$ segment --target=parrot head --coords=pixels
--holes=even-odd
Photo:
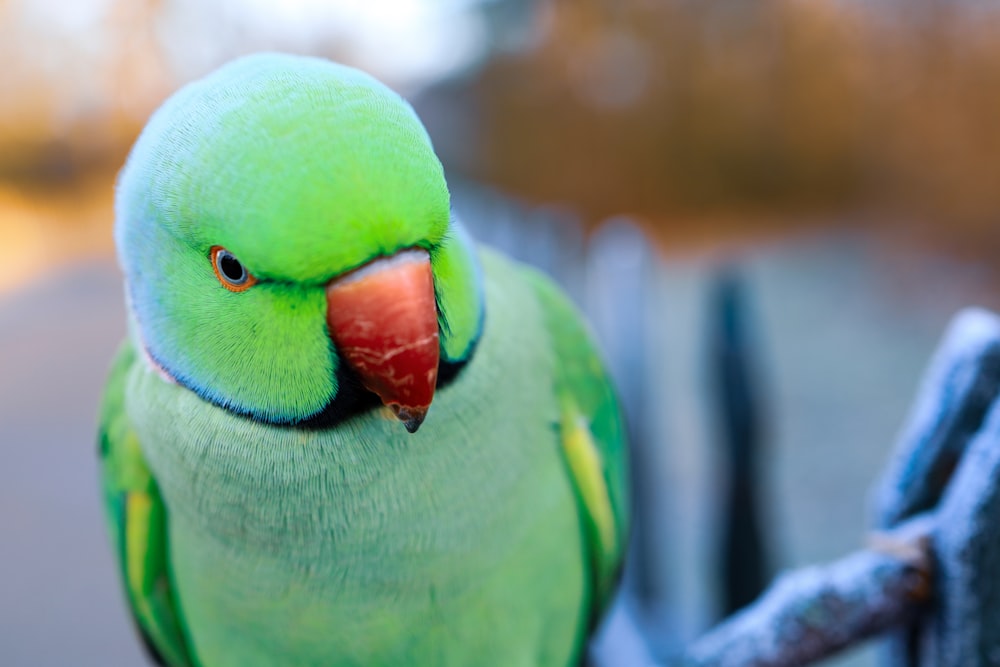
[[[154,114],[137,141],[119,177],[116,194],[116,242],[125,277],[134,336],[151,364],[163,375],[225,409],[271,424],[326,425],[382,402],[413,432],[422,424],[440,379],[457,371],[471,356],[482,325],[483,307],[478,264],[469,241],[453,216],[442,167],[418,118],[405,100],[366,74],[324,60],[275,54],[244,57],[181,89]]]

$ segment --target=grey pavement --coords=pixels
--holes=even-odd
[[[144,664],[127,617],[107,541],[100,507],[95,443],[96,413],[104,375],[124,329],[120,279],[114,266],[92,263],[51,274],[45,281],[0,298],[0,663],[7,667],[106,667]]]

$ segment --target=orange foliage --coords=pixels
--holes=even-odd
[[[573,0],[545,4],[535,48],[496,59],[451,95],[457,106],[468,100],[477,153],[454,157],[468,173],[533,200],[570,202],[594,222],[615,214],[631,214],[671,234],[698,234],[691,226],[810,216],[829,216],[872,209],[883,215],[965,224],[970,233],[1000,237],[987,223],[1000,215],[1000,123],[1000,31],[991,10],[963,10],[961,4],[909,3],[864,7],[837,0],[762,0],[758,2],[657,2],[630,0],[614,3]]]

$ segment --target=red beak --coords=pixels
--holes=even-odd
[[[428,252],[421,249],[409,249],[387,258],[381,258],[331,282],[327,287],[327,324],[333,341],[342,358],[357,373],[365,387],[379,396],[413,434],[421,425],[433,399],[439,363],[439,337],[433,279]]]

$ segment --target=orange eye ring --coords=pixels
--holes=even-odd
[[[245,291],[257,283],[257,278],[253,276],[239,260],[232,253],[221,246],[213,246],[210,251],[210,257],[214,273],[221,285],[228,290],[237,293]]]

